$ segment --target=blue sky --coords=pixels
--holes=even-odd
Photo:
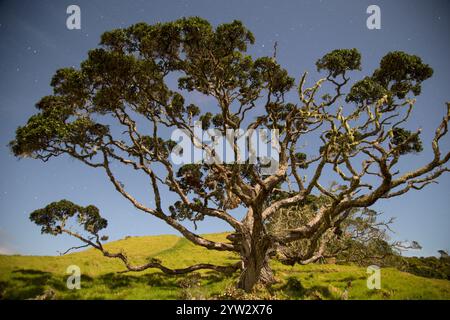
[[[52,255],[77,243],[65,237],[57,238],[41,235],[39,229],[28,220],[30,212],[53,201],[65,198],[83,205],[95,204],[109,221],[108,234],[112,240],[129,235],[143,235],[177,233],[157,219],[138,212],[125,200],[120,197],[101,171],[94,170],[66,157],[53,160],[47,163],[26,159],[19,161],[11,155],[6,145],[13,138],[16,127],[23,124],[35,112],[34,104],[43,96],[51,93],[50,80],[57,68],[78,65],[86,57],[88,50],[96,47],[103,32],[115,28],[125,27],[141,21],[149,23],[174,20],[183,16],[200,16],[207,19],[214,25],[236,19],[241,20],[255,35],[257,43],[248,51],[255,56],[272,55],[274,41],[278,42],[278,62],[297,78],[304,71],[309,71],[313,80],[320,79],[314,68],[315,61],[326,53],[337,48],[357,48],[362,52],[363,72],[370,73],[378,64],[381,57],[389,51],[401,50],[418,55],[435,69],[434,77],[425,82],[409,126],[415,128],[422,127],[425,150],[422,155],[408,156],[402,169],[412,168],[425,163],[430,157],[429,141],[444,112],[444,102],[450,100],[449,23],[450,5],[448,1],[252,1],[243,0],[213,1],[99,1],[0,1],[0,115],[0,252],[11,253]],[[439,183],[429,186],[424,190],[377,204],[373,206],[387,217],[396,216],[394,239],[418,240],[424,248],[415,255],[433,255],[439,249],[450,249],[450,181],[448,175],[440,178]],[[371,3],[381,7],[381,30],[368,30],[366,26],[366,9]],[[65,22],[67,17],[66,9],[72,3],[81,7],[81,30],[67,30]],[[142,179],[131,173],[127,177],[127,184],[137,196],[146,197]],[[199,225],[198,233],[225,231],[227,226],[215,220],[207,220]],[[441,148],[450,150],[448,137]]]

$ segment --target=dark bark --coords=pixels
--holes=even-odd
[[[270,254],[273,243],[265,234],[264,230],[264,226],[256,208],[253,209],[254,217],[252,232],[248,232],[247,234],[240,235],[241,245],[242,272],[237,287],[248,292],[252,291],[255,285],[260,284],[265,285],[269,285],[275,282],[274,275],[269,263],[270,261]]]
[[[250,292],[254,287],[257,284],[269,285],[275,282],[274,274],[269,264],[269,257],[267,252],[262,252],[259,250],[255,250],[257,251],[247,257],[243,261],[243,270],[240,277],[237,287],[246,291],[246,292]]]

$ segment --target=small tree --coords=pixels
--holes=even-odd
[[[432,142],[432,159],[412,172],[400,172],[396,165],[408,153],[422,151],[420,131],[409,131],[403,127],[410,115],[423,81],[432,76],[433,70],[418,57],[397,51],[388,53],[373,74],[353,83],[348,93],[343,92],[350,80],[349,74],[361,69],[360,54],[356,49],[333,50],[317,61],[317,68],[325,76],[309,86],[305,72],[297,84],[276,61],[276,55],[254,59],[246,53],[247,45],[254,42],[254,35],[238,21],[213,27],[202,18],[185,18],[173,22],[150,25],[143,23],[103,33],[100,48],[92,50],[79,69],[65,68],[58,70],[51,81],[54,93],[41,99],[36,105],[39,111],[17,130],[15,140],[10,143],[12,152],[19,157],[30,157],[46,161],[53,157],[68,155],[93,168],[103,169],[118,192],[138,209],[167,223],[194,244],[210,249],[236,252],[242,258],[239,265],[226,267],[199,265],[179,270],[168,269],[156,260],[142,266],[131,266],[123,253],[113,254],[103,249],[98,232],[107,225],[92,206],[84,208],[65,201],[53,204],[32,214],[31,219],[42,226],[42,231],[50,234],[68,233],[111,256],[123,260],[127,268],[133,271],[156,267],[167,273],[187,272],[207,267],[226,272],[234,268],[242,270],[238,287],[250,291],[257,282],[266,284],[274,280],[269,264],[269,256],[273,249],[301,239],[308,239],[309,248],[296,262],[305,263],[316,261],[323,255],[324,236],[341,225],[353,208],[366,208],[380,200],[402,195],[411,190],[419,190],[446,172],[450,153],[442,153],[438,144],[449,128],[450,104]],[[262,128],[279,130],[278,160],[276,170],[270,173],[264,170],[265,159],[257,158],[255,163],[246,162],[224,163],[206,162],[181,166],[174,165],[169,156],[176,143],[163,137],[164,128],[185,130],[192,143],[213,157],[210,145],[197,136],[192,127],[193,121],[201,121],[203,128],[213,128],[225,135],[228,129],[246,128],[252,130]],[[327,197],[329,201],[318,208],[310,220],[298,227],[273,233],[267,231],[266,224],[272,215],[282,208],[302,201],[312,195]],[[184,219],[198,221],[206,216],[224,220],[236,231],[230,242],[215,242],[198,235],[179,222]],[[150,207],[131,195],[114,170],[113,163],[134,169],[149,178],[154,206]],[[188,102],[192,90],[216,100],[216,108],[207,109]],[[65,220],[77,216],[89,235],[83,236],[66,228]],[[315,136],[319,142],[315,152],[308,155],[302,152],[303,141]],[[247,210],[243,220],[237,219],[231,210],[239,206]],[[164,195],[169,192],[176,194],[180,200],[170,205]],[[234,139],[229,139],[235,158],[239,157],[239,146]],[[324,176],[340,182],[331,188],[324,185]],[[170,79],[177,79],[178,88],[169,87]],[[296,90],[299,98],[287,94]],[[307,179],[305,172],[312,173]]]
[[[378,219],[381,214],[368,208],[358,209],[354,208],[349,214],[339,225],[339,227],[330,229],[323,237],[324,248],[321,258],[343,263],[355,263],[361,265],[370,265],[375,264],[380,266],[388,264],[392,259],[396,259],[399,254],[399,243],[404,247],[406,243],[390,242],[388,232],[393,230],[389,227],[394,221],[393,217],[386,222]],[[331,201],[325,196],[320,197],[310,196],[301,202],[281,209],[271,216],[267,225],[268,232],[275,234],[287,229],[294,229],[302,226],[312,219],[319,208],[325,205],[331,205]],[[307,254],[307,250],[311,249],[310,239],[301,239],[279,247],[275,253],[278,260],[285,264],[290,265],[303,262],[301,258]]]

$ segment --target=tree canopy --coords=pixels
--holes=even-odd
[[[378,201],[401,195],[413,189],[421,189],[449,170],[446,166],[450,155],[441,151],[439,143],[448,130],[450,103],[431,143],[433,156],[428,163],[410,172],[402,172],[396,166],[405,155],[423,151],[420,130],[411,131],[406,125],[425,80],[432,76],[434,70],[417,56],[398,51],[386,53],[374,73],[350,84],[350,78],[361,70],[361,55],[357,49],[338,49],[326,54],[316,62],[317,70],[323,77],[312,84],[304,72],[298,82],[276,61],[276,56],[254,58],[247,54],[247,47],[255,42],[253,34],[239,21],[213,26],[203,18],[193,17],[151,25],[141,23],[102,34],[99,48],[91,50],[79,68],[65,68],[57,70],[51,82],[53,94],[42,98],[36,105],[38,112],[16,131],[16,136],[9,146],[17,157],[29,157],[47,161],[53,157],[68,155],[91,167],[103,169],[118,192],[138,209],[166,222],[195,244],[211,249],[234,251],[241,256],[239,287],[249,290],[258,282],[269,283],[274,280],[268,262],[271,253],[295,241],[307,239],[309,248],[296,261],[300,263],[314,262],[322,256],[326,235],[346,220],[353,209],[369,207]],[[257,159],[257,163],[202,163],[174,165],[169,158],[177,143],[162,133],[167,129],[185,129],[194,145],[211,154],[211,148],[198,137],[192,127],[198,120],[204,129],[214,129],[225,135],[228,129],[266,129],[279,131],[277,169],[269,175],[263,171],[263,159]],[[93,206],[82,207],[63,200],[33,213],[31,219],[43,227],[43,232],[59,234],[56,224],[76,215],[86,231],[95,237],[107,225]],[[266,229],[267,220],[280,209],[299,204],[310,196],[319,196],[328,199],[297,227],[271,232]],[[235,230],[229,242],[215,242],[198,235],[180,221],[187,219],[197,222],[207,216],[223,220]],[[113,163],[138,171],[148,178],[153,207],[129,193],[115,172]],[[214,107],[197,105],[190,100],[190,91],[215,99]],[[103,251],[105,255],[122,259],[129,270],[139,271],[152,266],[171,272],[155,262],[139,267],[131,266],[126,258]],[[314,136],[318,141],[315,152],[304,152],[303,143]],[[246,209],[245,217],[240,221],[232,210],[239,207]],[[179,198],[175,203],[167,203],[168,191]],[[100,240],[94,242],[76,234],[101,251]],[[237,141],[230,139],[233,151],[238,154]],[[329,186],[323,185],[332,178],[338,182]],[[212,266],[198,265],[195,270]],[[293,100],[291,92],[299,95]]]

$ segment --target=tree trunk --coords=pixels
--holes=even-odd
[[[269,285],[275,282],[274,274],[269,264],[270,258],[269,254],[270,254],[273,244],[266,236],[266,234],[262,218],[262,205],[263,201],[257,203],[257,205],[251,207],[248,212],[244,221],[245,228],[243,233],[241,233],[239,238],[241,261],[242,259],[242,272],[237,287],[247,292],[251,292],[256,284]]]
[[[246,291],[247,292],[251,292],[254,286],[257,284],[269,285],[275,282],[274,275],[269,263],[270,258],[269,255],[269,248],[265,242],[260,239],[260,241],[253,239],[250,242],[251,246],[243,246],[242,258],[243,268],[237,287]]]

